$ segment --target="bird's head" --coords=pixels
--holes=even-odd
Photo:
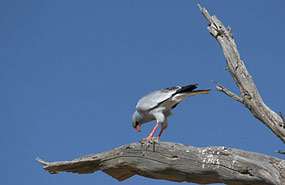
[[[132,126],[138,131],[140,131],[140,127],[142,122],[142,116],[136,111],[135,111],[132,117]]]

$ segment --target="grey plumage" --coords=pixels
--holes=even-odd
[[[163,130],[167,128],[168,124],[167,118],[172,115],[171,110],[177,106],[181,102],[186,98],[194,95],[201,94],[208,94],[211,90],[195,90],[198,84],[192,84],[194,85],[189,85],[181,87],[182,86],[177,86],[160,90],[155,91],[148,94],[141,98],[138,102],[136,106],[136,110],[133,115],[132,119],[132,123],[133,127],[139,129],[138,125],[140,125],[155,120],[161,124],[161,128],[162,130],[159,136],[160,136]]]

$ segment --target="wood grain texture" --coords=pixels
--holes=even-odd
[[[230,185],[285,185],[285,161],[283,160],[261,154],[223,147],[209,147],[199,148],[177,143],[163,142],[157,142],[149,140],[141,142],[129,144],[119,147],[103,153],[85,156],[71,161],[51,162],[53,163],[46,162],[38,158],[37,161],[44,165],[43,168],[53,174],[64,172],[69,172],[81,174],[89,174],[100,170],[118,180],[122,181],[136,175],[142,176],[155,179],[161,179],[178,182],[192,182],[201,184],[222,183]],[[285,121],[281,112],[280,117],[268,107],[264,103],[250,75],[240,57],[230,29],[225,27],[215,16],[210,16],[206,9],[199,6],[201,11],[210,24],[208,28],[211,34],[218,41],[222,48],[227,61],[228,68],[240,90],[241,95],[239,96],[231,92],[220,84],[217,83],[217,89],[237,101],[245,105],[257,119],[261,121],[275,133],[275,135],[285,142]]]
[[[72,173],[87,174],[100,170],[118,180],[122,181],[135,175],[139,175],[155,179],[161,179],[179,182],[193,182],[201,184],[219,183],[232,184],[238,185],[239,184],[263,185],[267,184],[278,185],[285,184],[285,161],[272,157],[256,153],[243,151],[241,150],[222,147],[212,147],[198,148],[182,144],[166,142],[151,143],[144,141],[125,145],[100,154],[90,155],[69,161],[48,163],[40,159],[37,160],[44,165],[44,169],[51,173],[72,172]]]
[[[283,119],[276,113],[269,108],[263,101],[253,80],[246,67],[244,63],[240,58],[239,51],[238,53],[237,47],[233,38],[232,33],[230,27],[226,28],[219,19],[215,16],[211,16],[206,9],[198,5],[202,13],[209,22],[208,30],[213,37],[217,40],[220,45],[222,49],[227,62],[227,66],[229,71],[231,75],[235,81],[241,93],[241,97],[239,97],[225,88],[221,84],[217,85],[217,89],[237,101],[244,104],[250,111],[254,117],[258,119],[268,127],[278,137],[285,143],[285,124]]]

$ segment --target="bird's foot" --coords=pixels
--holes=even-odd
[[[149,143],[158,143],[159,142],[159,138],[157,137],[149,137],[151,136],[144,138],[140,141],[145,141]]]

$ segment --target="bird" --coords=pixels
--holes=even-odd
[[[195,90],[199,84],[190,84],[192,85],[180,86],[176,86],[163,89],[154,91],[146,95],[139,100],[136,105],[136,110],[133,114],[132,119],[132,125],[137,131],[141,131],[140,130],[141,125],[150,122],[154,120],[157,122],[155,126],[151,132],[148,137],[141,139],[146,140],[154,138],[153,136],[160,123],[161,129],[159,135],[158,133],[157,139],[161,139],[160,138],[163,132],[168,126],[168,117],[172,115],[171,111],[180,103],[185,99],[191,96],[201,94],[208,94],[210,91],[210,89],[204,90]]]

